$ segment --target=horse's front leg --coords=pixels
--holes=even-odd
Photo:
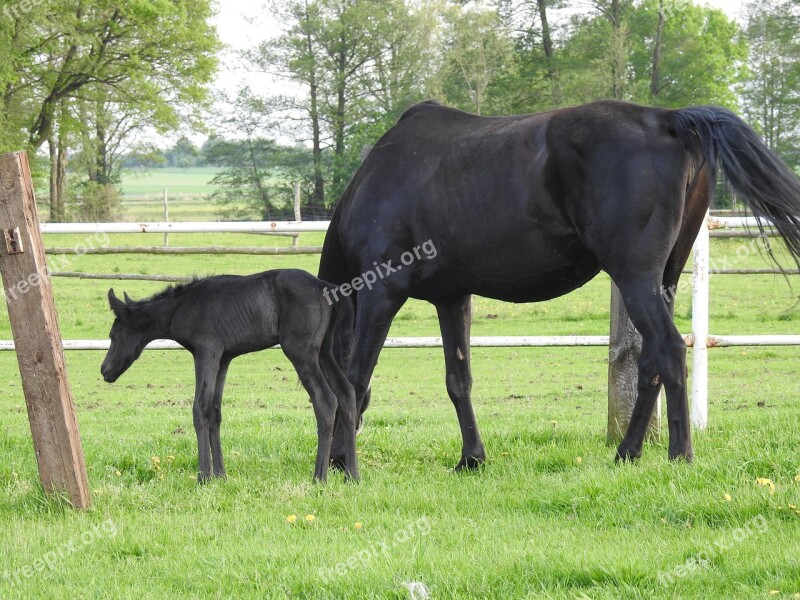
[[[197,438],[199,471],[198,478],[199,483],[206,482],[211,476],[210,428],[213,417],[213,402],[217,377],[220,365],[219,357],[205,352],[197,352],[194,358],[196,383],[193,410],[193,420]]]
[[[459,422],[462,438],[462,455],[454,470],[474,469],[485,462],[486,454],[478,429],[471,401],[472,381],[470,363],[470,331],[472,311],[471,296],[465,296],[451,302],[436,305],[442,336],[446,367],[446,386],[448,394],[455,408]]]

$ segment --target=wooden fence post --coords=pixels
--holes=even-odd
[[[86,509],[90,502],[85,464],[72,397],[68,382],[60,333],[44,251],[27,156],[24,152],[0,155],[0,226],[4,240],[0,242],[0,269],[23,387],[41,483],[47,492],[66,492],[74,507]]]
[[[608,407],[607,440],[609,444],[619,443],[626,432],[637,396],[638,380],[638,361],[642,345],[642,338],[630,320],[617,286],[612,281],[610,317],[609,359],[608,376]],[[657,437],[660,430],[661,401],[659,397],[649,429],[648,437]]]

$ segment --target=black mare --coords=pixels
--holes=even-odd
[[[345,375],[350,349],[348,341],[353,327],[352,306],[348,303],[331,303],[325,299],[326,284],[305,271],[284,268],[247,276],[216,276],[169,288],[147,300],[133,301],[126,294],[124,303],[110,289],[108,295],[110,306],[116,317],[110,331],[111,345],[100,371],[107,382],[115,382],[141,354],[147,344],[156,339],[175,340],[193,354],[196,380],[193,414],[199,457],[199,482],[212,476],[225,477],[225,470],[220,440],[221,404],[227,370],[232,359],[243,354],[265,349],[278,344],[293,365],[312,402],[317,422],[318,446],[314,477],[325,482],[329,465],[334,423],[341,423],[345,474],[358,480],[355,445],[356,405],[354,391]]]
[[[629,428],[617,451],[618,460],[640,457],[644,438],[661,385],[666,386],[670,458],[693,459],[686,386],[685,344],[672,321],[674,290],[714,191],[720,165],[731,188],[760,220],[773,220],[795,258],[800,255],[800,181],[736,114],[716,106],[671,110],[606,101],[539,114],[484,118],[428,102],[411,107],[375,145],[353,178],[336,208],[324,245],[319,277],[340,285],[380,268],[379,277],[353,295],[357,311],[353,355],[348,372],[361,414],[369,402],[369,380],[393,318],[408,297],[426,300],[436,306],[444,345],[447,391],[456,409],[464,445],[457,469],[479,465],[486,457],[472,408],[469,336],[472,294],[513,302],[545,301],[577,289],[604,269],[620,289],[626,308],[644,340],[638,371],[638,395]],[[436,246],[436,257],[398,266],[403,254],[426,240]],[[343,457],[338,424],[332,452],[335,462]]]

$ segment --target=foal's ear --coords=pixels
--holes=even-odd
[[[127,292],[123,292],[125,303],[127,305],[133,304],[135,302],[128,296]]]
[[[109,305],[112,311],[117,315],[119,315],[125,307],[125,303],[118,299],[114,292],[112,287],[108,292]]]

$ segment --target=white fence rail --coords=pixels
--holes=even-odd
[[[692,313],[692,334],[683,336],[688,346],[694,348],[692,371],[692,421],[695,427],[704,428],[707,424],[708,349],[735,346],[800,346],[800,335],[737,335],[719,336],[709,334],[709,224],[707,220],[697,238],[694,249],[692,281],[693,308]],[[48,234],[136,233],[301,233],[327,231],[330,221],[294,221],[290,222],[190,222],[41,224],[42,232]],[[537,347],[608,346],[609,336],[504,336],[500,337],[472,337],[471,344],[475,347]],[[387,338],[385,348],[423,348],[440,347],[442,343],[440,337]],[[712,228],[755,228],[757,224],[754,218],[710,218]],[[108,340],[64,340],[64,350],[108,350]],[[157,340],[147,347],[157,349],[180,349],[179,345],[171,341]],[[0,341],[0,351],[14,350],[12,341]]]

